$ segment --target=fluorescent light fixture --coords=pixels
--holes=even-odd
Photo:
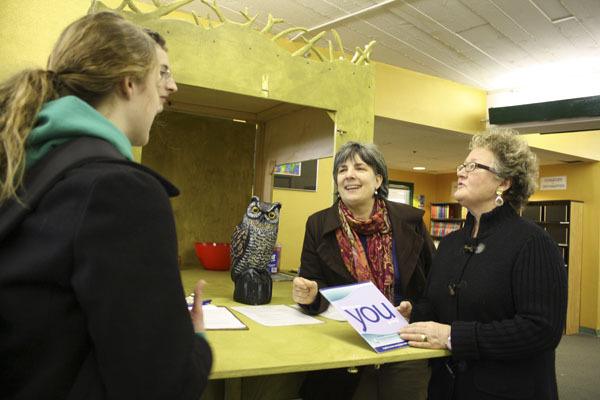
[[[235,122],[241,123],[245,123],[248,121],[241,119],[234,119],[236,118],[232,119],[234,123]]]
[[[416,166],[411,169],[415,170],[420,171],[426,170],[426,167],[420,166]]]
[[[543,64],[538,64],[512,70],[498,78],[488,86],[488,107],[499,107],[583,97],[592,96],[600,94],[600,57],[588,57]]]

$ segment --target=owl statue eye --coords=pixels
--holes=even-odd
[[[275,213],[271,211],[271,212],[268,213],[268,218],[272,220],[273,219],[275,219],[276,215]]]
[[[256,213],[260,212],[260,210],[257,206],[253,206],[251,210],[253,212],[251,213]]]

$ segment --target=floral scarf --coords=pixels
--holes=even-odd
[[[394,299],[393,285],[394,281],[394,270],[392,254],[392,230],[386,206],[382,199],[376,199],[371,217],[365,221],[356,220],[351,212],[342,201],[338,201],[338,210],[342,226],[336,230],[336,238],[341,251],[342,258],[347,269],[358,282],[372,281],[387,298],[393,303]],[[367,249],[364,249],[360,239],[359,234],[367,236]]]

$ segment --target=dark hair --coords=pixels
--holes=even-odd
[[[349,159],[353,159],[355,156],[359,156],[365,163],[373,169],[376,175],[380,175],[382,178],[382,183],[377,192],[377,196],[383,198],[387,198],[389,191],[389,184],[387,168],[384,157],[375,144],[363,144],[351,141],[344,144],[337,152],[334,158],[333,173],[335,192],[337,195],[337,176],[340,166]]]
[[[148,28],[142,28],[164,51],[167,51],[166,42],[166,41],[163,36],[159,33]]]

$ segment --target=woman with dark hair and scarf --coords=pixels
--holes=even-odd
[[[317,314],[326,310],[329,304],[319,293],[320,288],[368,281],[372,281],[387,298],[396,306],[403,300],[416,300],[423,292],[432,258],[433,245],[422,219],[423,211],[409,206],[388,201],[388,178],[387,169],[383,156],[374,145],[349,142],[342,146],[335,155],[333,173],[338,199],[331,207],[313,214],[307,221],[299,276],[293,281],[293,298],[308,313]],[[357,374],[350,374],[345,369],[309,373],[302,388],[303,399],[355,398],[400,399],[425,399],[429,372],[426,360],[362,367]]]

